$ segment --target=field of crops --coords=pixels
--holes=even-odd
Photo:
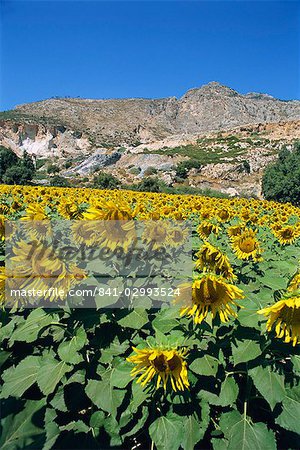
[[[1,349],[1,448],[6,450],[27,449],[104,449],[113,448],[174,450],[178,449],[249,450],[300,449],[300,209],[288,204],[246,199],[226,199],[121,191],[15,186],[0,186],[0,234],[1,238],[0,297],[2,302],[0,335]],[[149,302],[132,309],[108,307],[104,304],[94,308],[59,307],[59,299],[50,298],[52,308],[27,308],[16,304],[6,309],[5,285],[14,275],[5,271],[5,221],[16,221],[31,226],[32,221],[58,221],[63,219],[74,222],[103,221],[157,222],[156,233],[162,235],[160,246],[167,242],[176,247],[181,237],[179,230],[165,224],[186,221],[192,224],[192,280],[182,280],[179,296],[160,308],[153,308]],[[15,259],[22,268],[26,258],[26,245],[15,250]],[[112,234],[100,237],[111,250],[117,246]],[[59,279],[61,284],[71,272],[62,263],[64,278]],[[77,240],[90,238],[86,227]],[[47,266],[47,260],[34,261],[35,266]],[[72,286],[81,278],[72,276]],[[132,233],[132,228],[125,228],[121,232]],[[42,241],[45,236],[41,233],[35,238]],[[125,252],[129,249],[123,239]]]

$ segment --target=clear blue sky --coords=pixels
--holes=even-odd
[[[5,110],[21,103],[34,101],[55,96],[66,96],[90,98],[151,97],[182,96],[187,89],[199,86],[210,81],[218,81],[243,93],[252,91],[268,93],[283,99],[300,99],[300,30],[300,1],[294,1],[208,1],[159,1],[111,2],[97,1],[28,1],[0,0],[1,4],[1,104],[0,109]]]

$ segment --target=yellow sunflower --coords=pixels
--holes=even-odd
[[[128,361],[136,365],[136,367],[132,369],[131,374],[133,376],[140,375],[137,380],[143,387],[154,378],[156,377],[155,384],[157,390],[162,383],[165,391],[169,380],[174,391],[182,391],[189,388],[189,384],[187,370],[187,365],[185,358],[187,351],[186,349],[170,348],[162,348],[160,347],[139,349],[134,347],[132,348],[136,354],[127,358]]]
[[[300,290],[300,273],[296,273],[291,280],[287,289],[287,291],[291,292],[294,291]]]
[[[186,239],[188,235],[188,228],[183,229],[175,225],[169,220],[159,220],[153,221],[145,222],[142,238],[143,242],[150,246],[154,251],[163,247],[176,247],[183,244]]]
[[[217,235],[219,231],[219,227],[216,225],[207,220],[202,221],[200,224],[197,228],[197,232],[202,239],[205,240],[209,237],[211,233],[215,234]]]
[[[299,230],[296,226],[289,225],[275,229],[273,227],[273,232],[275,236],[280,243],[280,244],[284,245],[293,243],[299,236]]]
[[[180,294],[174,302],[183,304],[180,313],[181,316],[186,315],[193,316],[195,323],[200,324],[207,316],[209,311],[213,319],[218,314],[222,322],[226,322],[229,320],[229,316],[237,317],[237,313],[233,310],[232,305],[237,305],[236,300],[244,298],[242,290],[232,284],[229,284],[224,277],[209,273],[205,273],[191,283],[185,283],[177,287],[180,289]]]
[[[258,311],[258,314],[264,314],[268,319],[266,327],[269,332],[274,328],[276,337],[279,338],[284,339],[284,342],[288,343],[292,342],[293,346],[300,343],[300,297],[296,295],[294,296],[287,296],[269,307],[264,308]]]
[[[228,257],[224,254],[217,248],[212,245],[208,242],[205,243],[196,255],[198,258],[196,262],[196,268],[207,273],[212,271],[223,276],[228,279],[236,278],[234,274],[230,263]]]
[[[243,223],[237,225],[233,225],[229,227],[228,226],[227,233],[229,237],[233,237],[241,235],[245,228],[245,224]]]
[[[5,267],[1,266],[0,269],[0,304],[2,304],[5,300],[5,294],[6,278]]]
[[[249,229],[245,229],[240,235],[234,236],[231,239],[232,246],[235,253],[238,259],[247,260],[251,258],[255,261],[261,261],[261,254],[262,250],[261,249],[258,241],[256,237],[256,231]]]
[[[34,249],[31,245],[23,241],[19,241],[13,248],[14,256],[10,257],[10,280],[12,284],[15,281],[19,288],[30,290],[32,289],[44,291],[44,298],[53,301],[62,300],[66,298],[70,289],[85,278],[86,274],[84,270],[78,267],[73,262],[66,263],[56,255],[51,247],[47,247],[39,242]],[[49,288],[57,288],[57,293],[59,290],[59,298],[56,297],[55,290]],[[18,283],[22,283],[21,287]]]
[[[5,240],[5,217],[2,215],[0,215],[0,240]]]

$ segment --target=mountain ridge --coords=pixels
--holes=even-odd
[[[116,99],[53,98],[16,106],[11,112],[16,114],[20,119],[26,116],[38,121],[42,118],[46,121],[56,122],[86,134],[93,142],[94,146],[100,146],[105,142],[112,145],[132,145],[138,142],[145,143],[163,139],[177,134],[192,135],[208,131],[221,131],[242,125],[293,120],[300,119],[300,100],[279,100],[267,94],[253,93],[241,94],[231,88],[216,82],[211,82],[198,88],[189,89],[181,98],[171,97],[156,99],[138,98]]]

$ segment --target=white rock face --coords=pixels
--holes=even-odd
[[[31,155],[37,158],[46,158],[66,156],[76,157],[82,154],[87,154],[91,151],[92,146],[88,139],[81,133],[77,133],[72,130],[68,130],[64,127],[46,127],[41,124],[20,124],[8,121],[0,121],[0,145],[10,148],[20,157],[25,150]]]

